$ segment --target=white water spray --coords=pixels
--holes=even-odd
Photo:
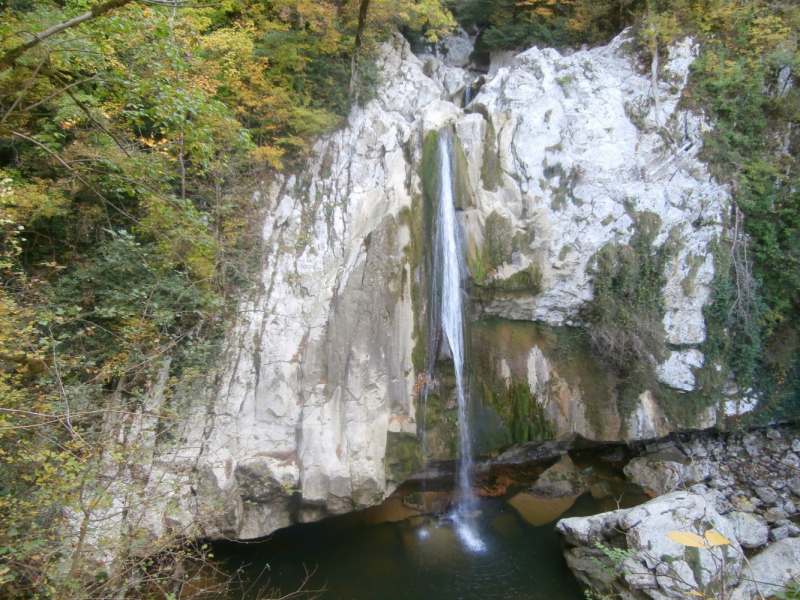
[[[447,129],[439,131],[439,205],[435,241],[435,284],[440,288],[433,288],[442,295],[439,314],[443,336],[449,347],[455,370],[458,416],[459,456],[456,480],[457,488],[457,524],[460,537],[469,549],[475,551],[483,550],[484,545],[473,528],[469,519],[475,508],[470,482],[473,461],[468,409],[464,383],[464,315],[461,283],[466,271],[463,261],[463,251],[454,203],[453,166],[453,141],[451,132]]]

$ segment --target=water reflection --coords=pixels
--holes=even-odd
[[[365,511],[278,531],[268,541],[246,544],[217,544],[214,549],[217,557],[225,560],[230,574],[242,567],[245,580],[253,582],[253,589],[280,588],[284,594],[297,589],[310,570],[314,572],[308,584],[312,589],[326,589],[322,600],[508,600],[520,597],[529,600],[583,600],[583,595],[566,565],[555,529],[556,518],[596,514],[619,507],[627,508],[648,499],[623,481],[616,470],[598,463],[593,467],[608,491],[600,500],[589,494],[558,499],[542,499],[523,492],[541,470],[531,472],[529,481],[522,478],[525,469],[516,468],[516,487],[509,488],[505,498],[491,497],[477,501],[474,511],[447,519],[421,514],[417,511],[434,506],[447,507],[451,491],[410,492],[403,500],[396,497]],[[253,593],[231,596],[230,600],[255,600]]]
[[[303,580],[305,569],[317,569],[310,584],[317,588],[326,587],[323,599],[340,600],[470,600],[507,600],[511,598],[525,598],[529,600],[581,600],[583,596],[565,564],[553,524],[535,528],[521,518],[516,510],[501,500],[484,500],[479,503],[481,511],[468,521],[470,527],[464,528],[464,520],[442,521],[420,516],[400,522],[390,522],[366,526],[345,527],[329,521],[295,527],[276,533],[270,541],[247,545],[226,544],[216,548],[216,555],[227,559],[227,568],[233,571],[241,567],[255,578],[264,564],[269,564],[269,586],[279,588],[286,593]]]

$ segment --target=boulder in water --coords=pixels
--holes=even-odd
[[[587,478],[574,464],[568,455],[563,455],[560,460],[544,472],[531,487],[528,492],[534,495],[552,498],[560,498],[570,496],[576,496],[582,494],[589,489],[589,483]]]
[[[574,464],[568,455],[564,455],[560,460],[544,472],[538,479],[526,492],[522,492],[513,497],[509,502],[520,514],[527,521],[535,526],[543,525],[556,519],[574,504],[575,500],[590,488],[587,477]]]

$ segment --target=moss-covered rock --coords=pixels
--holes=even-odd
[[[613,424],[608,416],[616,413],[616,380],[601,363],[584,333],[579,328],[565,327],[554,328],[545,324],[489,318],[472,325],[473,376],[480,406],[482,423],[475,425],[478,432],[476,446],[480,452],[487,452],[512,443],[545,439],[568,432],[569,403],[579,403],[585,422],[581,433],[587,437],[602,439],[618,432],[619,423]],[[531,386],[531,357],[535,347],[544,356],[549,372]]]
[[[462,144],[459,138],[456,136],[455,151],[454,204],[456,209],[463,210],[475,206],[474,198],[475,194],[470,183],[468,169],[468,165]]]
[[[484,229],[484,253],[488,270],[495,269],[503,263],[510,261],[512,252],[514,251],[513,242],[513,230],[511,220],[494,211],[486,218]]]
[[[388,432],[385,459],[387,479],[395,483],[402,483],[410,473],[421,466],[422,462],[421,445],[418,436],[413,434]]]
[[[468,263],[472,279],[473,288],[472,293],[473,297],[483,300],[490,300],[497,293],[518,293],[539,294],[542,290],[542,275],[540,267],[533,261],[527,267],[506,278],[491,276],[493,272],[505,263],[511,263],[513,253],[528,251],[534,235],[525,230],[515,231],[510,219],[494,211],[486,218],[483,235],[484,241],[483,247]]]
[[[502,183],[502,168],[500,162],[499,152],[497,146],[497,137],[491,119],[487,119],[487,124],[482,161],[481,175],[484,189],[491,191],[496,190]]]

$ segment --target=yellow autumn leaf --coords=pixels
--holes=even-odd
[[[705,537],[707,541],[709,546],[714,546],[729,545],[730,541],[726,538],[720,534],[714,531],[709,530],[705,532]]]
[[[688,532],[671,531],[666,534],[672,540],[684,546],[703,548],[707,547],[704,539],[700,536],[696,534]]]
[[[698,596],[702,598],[706,598],[707,597],[703,594],[699,592],[695,591],[689,591],[684,593],[691,595]]]

